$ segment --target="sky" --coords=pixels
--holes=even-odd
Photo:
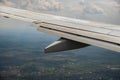
[[[13,7],[25,9],[37,12],[40,12],[50,14],[63,16],[75,18],[87,20],[90,20],[104,22],[109,23],[116,24],[120,25],[120,0],[0,0],[0,5],[3,5]]]

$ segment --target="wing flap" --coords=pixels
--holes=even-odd
[[[46,21],[42,22],[45,23],[59,26],[60,27],[64,27],[69,28],[76,29],[80,30],[79,29],[86,31],[94,32],[103,34],[107,34],[111,32],[112,30],[98,27],[90,26],[79,23],[77,23],[77,24],[72,22],[72,23],[66,21],[54,20],[48,20],[50,21]]]
[[[80,29],[76,29],[62,26],[51,24],[42,22],[42,23],[37,24],[38,27],[42,27],[40,26],[45,27],[51,29],[59,30],[62,31],[73,34],[84,36],[92,38],[106,41],[114,43],[120,44],[120,37],[107,34],[103,34],[96,32],[95,32],[88,30],[88,31]],[[104,31],[104,30],[103,29],[103,31]],[[119,34],[118,33],[118,35],[119,35]]]

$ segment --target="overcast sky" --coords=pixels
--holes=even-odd
[[[34,11],[38,12],[47,13],[51,14],[64,16],[76,18],[80,19],[84,19],[98,21],[106,22],[116,24],[120,24],[120,0],[0,0],[0,5],[4,5],[18,8],[21,8]]]

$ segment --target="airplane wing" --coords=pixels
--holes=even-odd
[[[69,18],[58,16],[51,15],[47,14],[39,13],[25,10],[12,8],[10,7],[0,6],[0,15],[6,18],[12,18],[21,20],[30,22],[34,24],[34,26],[36,26],[38,31],[40,31],[52,34],[61,37],[58,41],[56,41],[52,44],[45,48],[45,52],[54,52],[68,50],[80,48],[86,47],[90,45],[92,45],[107,49],[112,50],[118,52],[120,52],[120,27],[119,25],[115,25],[102,23],[95,22],[82,20]]]

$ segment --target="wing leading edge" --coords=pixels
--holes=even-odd
[[[64,17],[57,16],[46,14],[38,13],[30,11],[19,9],[12,8],[3,6],[0,6],[0,15],[6,18],[12,18],[21,20],[31,22],[36,26],[38,27],[36,28],[40,31],[52,34],[62,37],[63,38],[59,40],[53,44],[45,48],[45,51],[48,52],[54,52],[59,51],[68,50],[85,47],[89,45],[92,45],[100,47],[111,50],[115,51],[120,52],[120,27],[119,25],[115,25],[100,23],[88,21],[81,20],[77,19],[73,19]],[[72,47],[69,46],[71,45]],[[66,46],[65,44],[66,42]]]

